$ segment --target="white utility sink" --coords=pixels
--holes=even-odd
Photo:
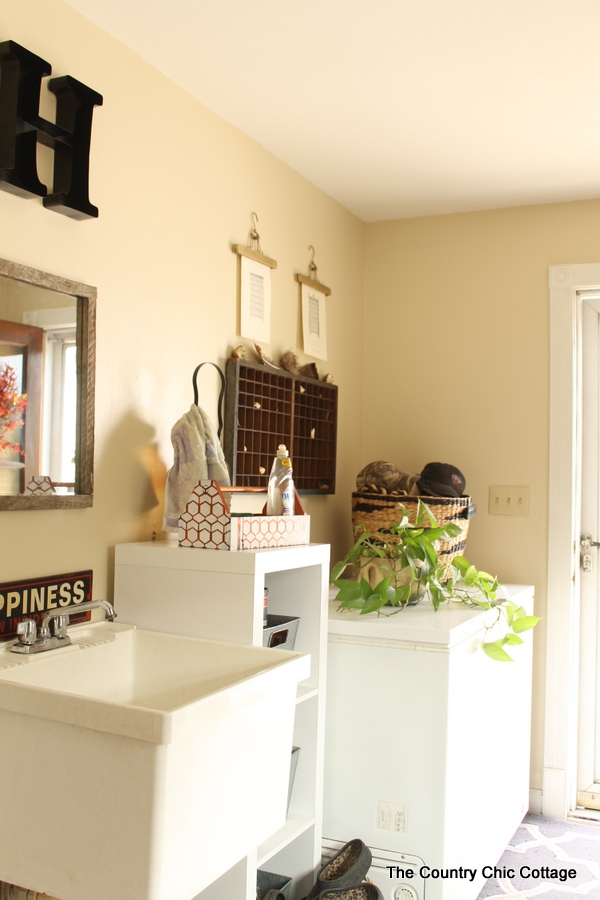
[[[66,900],[189,900],[284,824],[297,684],[309,675],[308,655],[139,630],[132,626],[103,622],[71,628],[72,646],[24,657],[0,649],[0,769],[2,773],[0,881],[16,884]]]

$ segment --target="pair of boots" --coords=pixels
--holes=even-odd
[[[370,850],[360,839],[354,839],[343,846],[339,852],[327,863],[318,872],[315,884],[305,900],[383,900],[383,896],[378,888],[373,884],[363,882],[371,864],[372,856]]]

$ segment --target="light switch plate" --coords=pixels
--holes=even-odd
[[[530,491],[529,486],[520,486],[492,485],[489,489],[489,513],[492,515],[525,516],[529,516],[530,500]]]

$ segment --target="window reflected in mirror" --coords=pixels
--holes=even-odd
[[[0,508],[47,508],[91,505],[93,444],[93,386],[95,289],[0,260]]]

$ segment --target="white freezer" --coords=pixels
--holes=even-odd
[[[495,865],[528,809],[531,699],[531,632],[523,633],[524,645],[510,648],[514,663],[491,661],[480,649],[486,613],[452,604],[435,612],[427,602],[406,609],[391,617],[361,616],[356,612],[340,611],[332,598],[329,619],[326,739],[325,746],[324,838],[337,843],[360,837],[379,855],[404,854],[423,861],[423,868],[397,896],[416,900],[474,900],[485,881],[484,867]],[[510,597],[530,613],[533,605],[532,586],[506,586]],[[457,870],[444,878],[442,870]]]

